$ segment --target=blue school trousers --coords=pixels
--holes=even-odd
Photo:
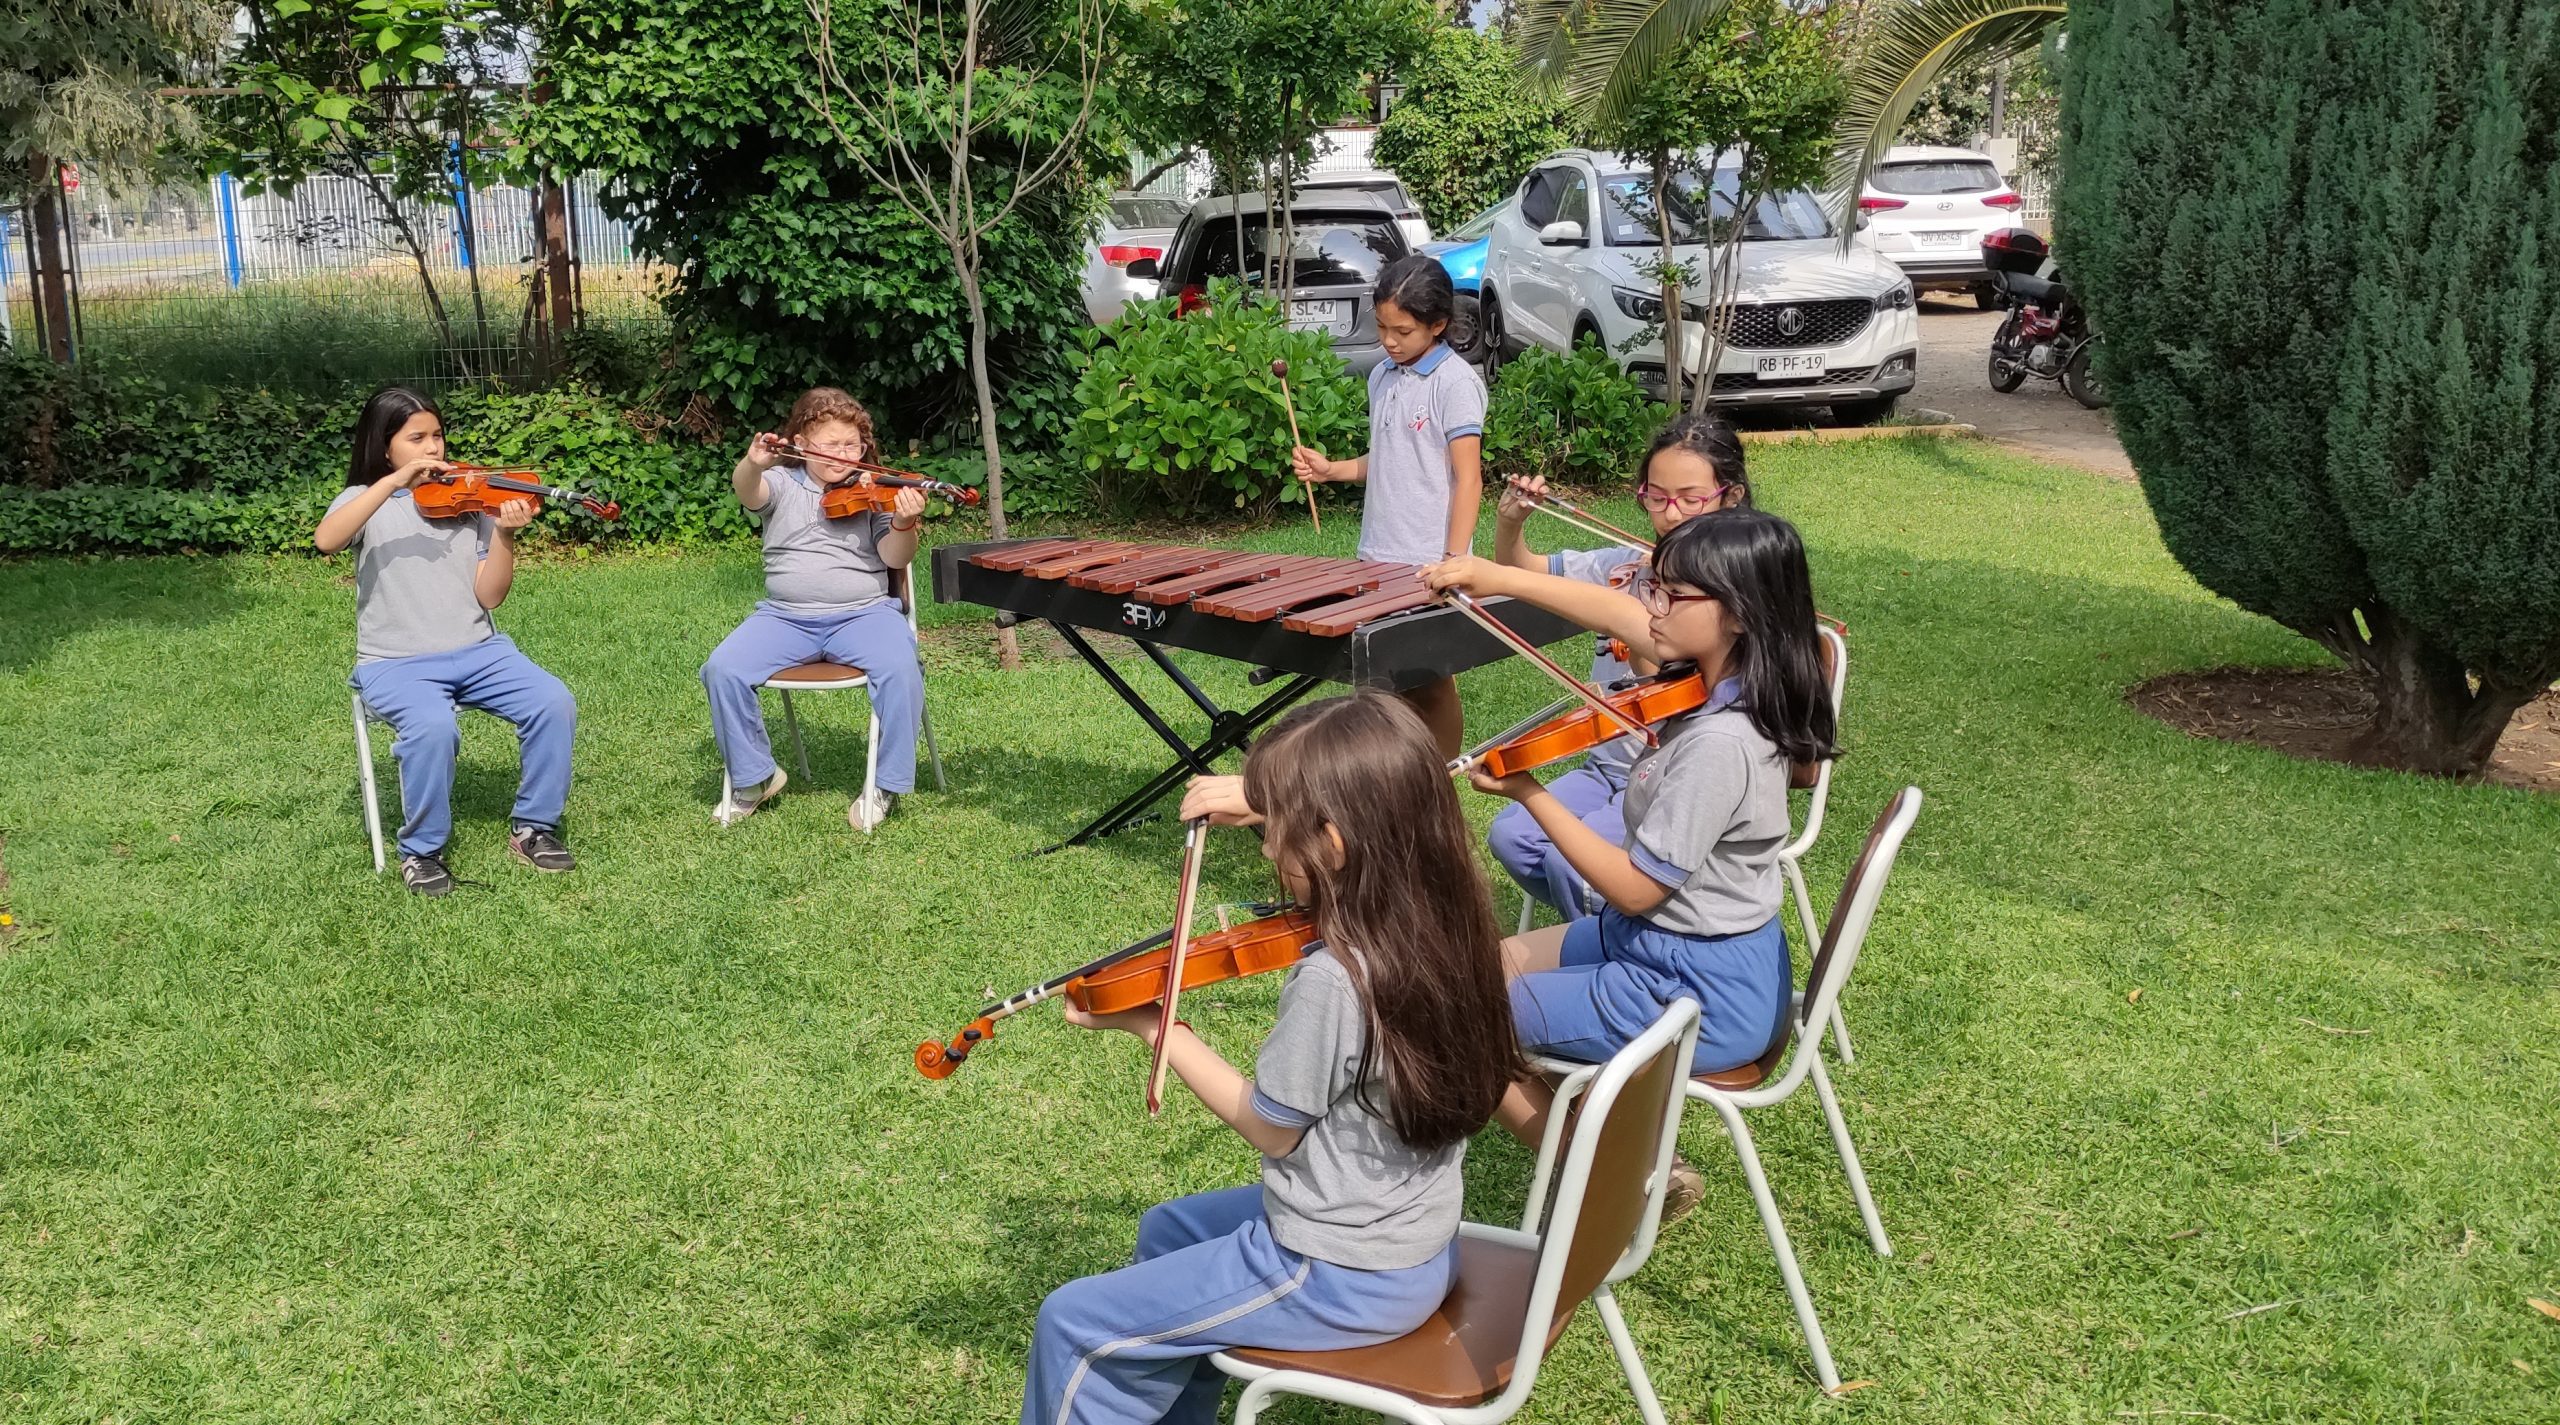
[[[759,786],[773,775],[776,766],[757,691],[764,680],[783,669],[820,659],[860,669],[870,678],[868,692],[881,729],[876,761],[879,788],[903,795],[914,788],[915,745],[923,704],[922,676],[914,637],[896,600],[883,598],[847,614],[808,616],[783,613],[766,600],[714,650],[700,672],[709,700],[714,738],[733,787],[742,791]]]
[[[1789,948],[1778,916],[1753,930],[1730,936],[1688,936],[1604,906],[1598,915],[1570,923],[1561,946],[1559,969],[1521,974],[1510,985],[1515,1027],[1524,1052],[1599,1064],[1651,1026],[1675,999],[1692,998],[1701,1005],[1701,1027],[1692,1072],[1713,1072],[1757,1060],[1778,1037],[1791,1006],[1792,977]]]
[[[441,852],[451,835],[450,794],[459,745],[458,708],[477,708],[514,724],[521,746],[522,776],[512,812],[513,822],[558,829],[569,788],[576,705],[565,684],[524,655],[502,632],[460,649],[357,664],[349,681],[368,710],[392,726],[404,818],[396,843],[402,856]]]
[[[1567,922],[1587,917],[1588,886],[1525,807],[1513,802],[1495,816],[1487,836],[1488,846],[1500,865],[1527,894],[1559,910]],[[1548,785],[1548,791],[1578,819],[1615,845],[1624,842],[1623,787],[1588,767],[1571,770]]]
[[[1303,1257],[1273,1241],[1258,1184],[1180,1198],[1148,1210],[1140,1222],[1135,1263],[1119,1270],[1070,1282],[1049,1294],[1037,1317],[1020,1420],[1026,1425],[1214,1425],[1226,1377],[1204,1359],[1218,1350],[1242,1346],[1315,1352],[1384,1343],[1409,1333],[1443,1303],[1455,1281],[1456,1242],[1419,1267],[1380,1271],[1359,1270]]]

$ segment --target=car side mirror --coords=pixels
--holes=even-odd
[[[1558,220],[1547,224],[1540,230],[1539,240],[1542,245],[1557,246],[1577,246],[1585,244],[1586,238],[1582,223],[1571,220]]]
[[[1160,278],[1160,266],[1157,259],[1149,257],[1142,257],[1132,260],[1124,269],[1126,276],[1135,280],[1154,280]]]

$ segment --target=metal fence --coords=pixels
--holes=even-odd
[[[140,193],[106,194],[66,173],[64,246],[76,357],[125,363],[175,381],[329,392],[392,381],[437,386],[472,380],[522,380],[537,372],[532,301],[539,243],[535,191],[512,186],[456,186],[448,200],[398,202],[360,177],[314,176],[287,193],[249,193],[228,173],[197,187],[167,186]],[[582,176],[563,183],[574,296],[586,322],[641,323],[661,321],[653,298],[656,271],[632,250],[631,225],[605,215],[602,180]],[[37,350],[34,273],[39,250],[25,209],[0,210],[0,335],[18,349]]]

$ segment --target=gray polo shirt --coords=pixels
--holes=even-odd
[[[1548,571],[1555,576],[1624,591],[1629,590],[1648,566],[1648,556],[1641,550],[1621,546],[1585,551],[1559,551],[1548,556]],[[1587,755],[1585,766],[1605,778],[1614,789],[1624,791],[1630,770],[1644,745],[1630,733],[1603,743]],[[1634,676],[1634,669],[1611,652],[1615,640],[1600,639],[1590,672],[1590,683],[1604,689],[1621,680]]]
[[[1740,681],[1728,678],[1716,688],[1705,708],[1664,724],[1658,745],[1637,758],[1624,800],[1626,849],[1637,868],[1673,889],[1671,896],[1643,919],[1670,931],[1691,936],[1725,936],[1757,929],[1776,913],[1782,895],[1777,854],[1789,835],[1787,766],[1777,747],[1758,732],[1738,703]]]
[[[1441,342],[1408,367],[1385,361],[1371,371],[1369,382],[1371,425],[1359,559],[1423,564],[1437,562],[1445,555],[1452,496],[1448,444],[1465,436],[1481,437],[1487,402],[1485,386],[1473,367]]]
[[[781,613],[800,616],[846,615],[891,594],[890,571],[878,554],[879,543],[890,530],[891,516],[885,513],[830,519],[822,512],[823,487],[801,467],[776,465],[766,472],[767,504],[748,513],[761,521],[768,603]]]
[[[1347,970],[1329,948],[1317,948],[1288,973],[1273,1028],[1255,1064],[1253,1109],[1271,1123],[1304,1131],[1288,1157],[1264,1159],[1264,1206],[1274,1239],[1288,1249],[1326,1262],[1367,1270],[1407,1269],[1430,1261],[1455,1237],[1462,1207],[1464,1140],[1425,1154],[1404,1143],[1382,1112],[1388,1091],[1382,1076],[1357,1080],[1368,1033],[1367,1013]]]
[[[495,634],[489,611],[481,606],[476,591],[477,570],[488,551],[495,523],[486,513],[431,520],[419,512],[409,490],[392,493],[359,530],[353,541],[357,595],[357,660],[361,663],[449,651],[477,644]],[[364,496],[367,486],[348,486],[330,502],[330,513]]]

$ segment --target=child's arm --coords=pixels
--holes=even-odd
[[[475,594],[483,609],[495,610],[510,593],[516,563],[512,532],[528,524],[538,509],[532,498],[505,500],[492,517],[493,526],[487,551],[481,559],[475,574]]]
[[[1530,549],[1525,539],[1525,529],[1528,517],[1535,509],[1531,496],[1544,494],[1544,477],[1530,477],[1516,486],[1506,483],[1498,499],[1495,562],[1536,573],[1549,573],[1548,557]]]
[[[1423,569],[1424,581],[1435,589],[1459,589],[1480,597],[1507,596],[1521,599],[1602,635],[1622,639],[1636,659],[1659,663],[1660,659],[1651,639],[1649,615],[1640,601],[1620,590],[1470,556],[1459,556]]]
[[[1481,434],[1466,434],[1451,439],[1448,446],[1452,485],[1448,531],[1443,553],[1451,557],[1472,552],[1482,497]]]
[[[764,473],[780,461],[780,457],[770,449],[771,433],[767,432],[756,436],[733,469],[732,476],[733,491],[744,509],[753,512],[765,509],[771,498]]]
[[[1211,1111],[1259,1151],[1270,1157],[1286,1157],[1298,1144],[1305,1129],[1283,1127],[1263,1117],[1254,1107],[1255,1082],[1229,1063],[1185,1024],[1175,1023],[1165,1052],[1168,1065]],[[1070,1003],[1064,1007],[1069,1022],[1087,1028],[1122,1029],[1153,1048],[1160,1018],[1159,1010],[1149,1007],[1103,1016],[1088,1015]]]
[[[884,564],[893,569],[910,565],[920,543],[920,529],[927,500],[923,491],[912,488],[899,488],[895,495],[894,513],[890,517],[888,530],[877,542],[877,554]]]
[[[1479,770],[1470,773],[1471,782],[1481,791],[1510,798],[1525,808],[1576,872],[1622,914],[1641,917],[1659,907],[1677,888],[1658,881],[1636,865],[1627,851],[1587,825],[1550,792],[1533,774],[1524,772],[1497,779]]]
[[[1196,775],[1188,783],[1178,816],[1185,823],[1206,817],[1214,824],[1232,826],[1259,826],[1265,820],[1250,804],[1244,793],[1244,778],[1236,775]]]
[[[444,472],[450,466],[440,459],[420,459],[405,465],[367,486],[358,498],[326,514],[315,528],[314,545],[324,555],[335,554],[350,545],[373,515],[391,495]]]
[[[1336,460],[1328,458],[1312,447],[1298,446],[1293,448],[1293,471],[1299,478],[1318,482],[1365,483],[1367,455]]]

